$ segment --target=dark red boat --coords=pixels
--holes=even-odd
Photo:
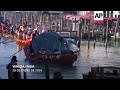
[[[69,53],[62,55],[56,54],[50,55],[50,61],[49,62],[51,63],[58,64],[71,65],[76,61],[77,57],[78,56],[74,55],[74,53]],[[44,64],[45,60],[45,57],[47,57],[47,54],[39,53],[30,53],[30,50],[28,45],[24,50],[25,52],[25,54],[27,58],[30,62],[43,62]]]
[[[30,45],[27,45],[24,50],[25,54],[27,58],[27,60],[29,60],[31,62],[39,62],[44,63],[46,60],[46,58],[49,58],[49,62],[55,64],[70,65],[72,65],[77,59],[77,55],[75,55],[75,53],[71,50],[68,48],[67,48],[68,46],[66,41],[56,33],[54,32],[47,32],[43,33],[39,35],[34,37]],[[31,53],[31,45],[33,50]],[[45,41],[46,37],[49,40]],[[61,51],[59,45],[59,44],[61,45]],[[59,42],[60,38],[62,40]],[[50,42],[52,43],[49,43]]]

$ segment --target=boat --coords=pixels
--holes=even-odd
[[[22,29],[20,30],[18,31],[19,30],[15,30],[17,31],[16,35],[16,42],[19,44],[25,45],[29,45],[32,40],[32,38],[33,32],[29,30],[27,31],[22,31]],[[22,28],[22,26],[20,27]],[[23,30],[24,30],[24,29],[23,28]]]
[[[90,72],[85,74],[83,74],[83,79],[120,79],[120,67],[112,66],[105,66],[107,67],[103,66],[104,67],[100,66],[102,67],[92,67]]]
[[[32,39],[24,40],[18,39],[20,38],[16,38],[16,42],[19,44],[28,45],[31,43]]]
[[[27,61],[28,59],[31,62],[39,62],[44,63],[46,62],[46,58],[50,58],[49,59],[48,61],[53,64],[69,65],[71,65],[77,60],[77,56],[75,51],[73,51],[67,47],[69,46],[66,40],[65,40],[61,37],[55,32],[43,32],[45,33],[41,33],[41,34],[34,37],[30,45],[26,45],[25,49],[24,50]],[[32,48],[34,52],[31,52],[31,46],[32,44]]]

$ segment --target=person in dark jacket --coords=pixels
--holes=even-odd
[[[20,68],[13,68],[13,65],[17,65],[17,59],[16,58],[18,57],[14,56],[13,56],[10,63],[5,67],[8,69],[8,79],[21,79],[21,75],[20,72],[16,72],[18,71],[16,70]],[[17,71],[14,71],[15,70]]]

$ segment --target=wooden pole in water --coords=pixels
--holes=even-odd
[[[84,25],[84,34],[86,31],[86,20],[85,18]]]
[[[82,46],[81,45],[81,36],[82,24],[82,18],[80,16],[79,23],[79,38],[78,47]]]
[[[90,46],[90,29],[89,31],[90,27],[89,29],[90,25],[89,24],[87,30],[88,28],[88,50]]]
[[[47,56],[47,60],[45,57],[45,73],[46,79],[49,79],[49,58]]]
[[[98,38],[98,42],[100,39],[100,35],[101,27],[101,23],[99,23],[99,29],[98,33],[99,31]]]
[[[23,75],[24,73],[24,79],[27,79],[27,72],[24,71]],[[25,69],[25,68],[24,67],[24,69]]]
[[[88,26],[88,50],[90,46],[90,29],[91,21],[91,17],[90,15],[90,20]]]
[[[118,24],[118,28],[119,38],[120,36],[120,23],[119,25],[120,21],[120,12],[119,10],[119,13],[118,22],[119,20]],[[118,40],[118,44],[120,39],[120,37]]]
[[[92,38],[94,41],[94,25],[92,28]]]
[[[95,49],[95,43],[96,45],[95,40],[96,38],[94,32],[94,23],[92,26],[92,36],[94,43],[93,45]]]
[[[104,39],[105,35],[105,27],[103,25],[103,30],[102,39],[102,41],[103,39],[105,44],[105,39],[104,41],[105,37]]]
[[[116,35],[118,24],[119,21],[117,19],[115,30],[114,37],[115,35],[115,44],[116,42]]]
[[[108,40],[107,42],[108,36],[108,21],[107,19],[107,23],[106,34],[106,50],[107,48],[107,44]]]

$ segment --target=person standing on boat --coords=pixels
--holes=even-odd
[[[11,30],[11,34],[13,37],[14,39],[14,30],[15,32],[14,27],[12,24]]]
[[[32,30],[30,33],[31,38],[32,40],[33,34]]]
[[[8,71],[8,79],[21,79],[21,75],[20,72],[16,72],[18,71],[16,70],[20,68],[13,68],[13,65],[17,65],[17,61],[19,60],[15,59],[18,57],[14,56],[13,56],[10,63],[6,66],[6,67]]]
[[[31,40],[30,47],[30,53],[34,53],[34,51],[32,47],[32,42]],[[35,34],[33,34],[32,41],[35,36]]]

